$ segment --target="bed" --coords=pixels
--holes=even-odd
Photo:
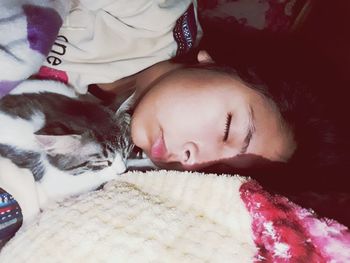
[[[51,206],[40,214],[35,221],[24,225],[0,252],[0,262],[141,262],[350,262],[350,235],[349,229],[333,220],[325,218],[320,219],[310,210],[299,207],[284,197],[269,194],[256,181],[237,176],[171,171],[129,172],[106,184],[99,190],[80,195]]]
[[[268,193],[256,181],[236,175],[211,174],[169,171],[151,171],[147,172],[129,172],[104,185],[101,189],[65,200],[46,209],[32,222],[24,225],[0,252],[0,262],[168,262],[350,262],[350,233],[348,228],[334,220],[327,218],[319,218],[312,210],[301,207],[291,202],[285,197]],[[44,27],[47,17],[33,16],[29,22],[39,27],[30,31],[29,46],[22,46],[13,52],[24,54],[19,61],[11,61],[5,52],[0,53],[0,60],[10,66],[17,67],[17,71],[13,73],[11,81],[1,81],[8,78],[6,70],[0,71],[0,98],[38,69],[44,57],[43,52],[48,50],[57,33]],[[42,6],[60,5],[59,1],[36,1]],[[290,28],[292,24],[290,20],[281,20],[276,16],[271,16],[283,22],[283,26]],[[8,15],[3,8],[0,17],[0,23],[7,23],[3,18]],[[296,1],[276,1],[286,10],[287,3]],[[5,45],[7,40],[0,37],[0,46]],[[4,1],[4,6],[11,5],[11,1]],[[232,5],[239,1],[226,1]],[[244,20],[238,20],[244,24],[251,23]],[[257,1],[263,4],[274,1]],[[202,1],[202,6],[205,7],[206,1]],[[26,35],[27,31],[17,33]],[[23,19],[24,26],[27,20]]]

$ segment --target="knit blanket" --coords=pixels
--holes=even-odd
[[[36,221],[22,227],[16,235],[3,249],[0,254],[0,263],[10,262],[130,262],[350,262],[350,231],[345,227],[330,219],[318,219],[313,212],[295,205],[284,197],[268,194],[255,181],[238,176],[232,176],[170,171],[152,171],[147,173],[137,172],[129,172],[106,184],[102,189],[72,198],[50,207],[41,214]]]

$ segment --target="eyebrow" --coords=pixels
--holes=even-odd
[[[232,114],[230,113],[228,113],[226,119],[225,127],[225,131],[223,139],[224,142],[227,141],[229,134],[231,124],[232,118]]]
[[[255,132],[254,119],[254,112],[252,108],[253,107],[249,107],[249,114],[248,129],[247,134],[244,140],[243,146],[240,152],[240,154],[244,154],[246,152],[253,134]]]

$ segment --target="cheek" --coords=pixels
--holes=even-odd
[[[150,122],[147,119],[145,115],[136,113],[132,116],[131,127],[131,136],[133,143],[142,149],[146,149],[144,148],[147,147],[148,139],[148,135],[150,132],[149,126]]]
[[[162,103],[156,106],[158,106],[154,116],[159,123],[162,129],[168,133],[172,133],[172,131],[176,131],[179,135],[191,129],[190,124],[190,120],[193,118],[188,114],[188,110],[184,107],[182,107],[179,103],[175,103],[167,104]]]
[[[179,106],[170,107],[162,113],[160,122],[165,132],[172,135],[172,140],[176,140],[180,143],[193,142],[200,144],[200,146],[206,144],[210,145],[218,142],[219,134],[223,136],[224,134],[224,127],[220,128],[219,127],[217,113],[213,111],[206,111],[200,104],[190,105],[182,103],[178,103]]]

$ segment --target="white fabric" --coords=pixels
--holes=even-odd
[[[58,0],[54,1],[46,0],[0,0],[0,47],[5,47],[0,49],[0,63],[1,67],[0,74],[0,83],[2,80],[9,81],[19,81],[27,78],[38,70],[44,59],[43,54],[31,48],[28,39],[27,17],[23,11],[23,6],[30,5],[54,9],[62,17],[64,17],[69,9],[68,0]],[[10,52],[6,52],[7,49]]]
[[[102,1],[90,0],[74,1],[69,14],[60,30],[59,35],[44,65],[56,69],[65,71],[68,75],[69,83],[76,88],[78,92],[85,93],[89,83],[109,83],[138,72],[158,62],[163,61],[175,56],[177,49],[177,45],[173,35],[173,30],[176,21],[186,10],[193,1],[189,0],[108,0]]]
[[[217,262],[252,262],[257,251],[254,243],[251,228],[251,219],[240,197],[239,188],[246,179],[236,176],[229,177],[186,172],[159,171],[144,173],[138,172],[121,175],[117,180],[109,182],[103,189],[71,199],[51,207],[42,213],[36,222],[21,228],[14,238],[2,249],[0,256],[0,262],[5,263],[75,262]]]

